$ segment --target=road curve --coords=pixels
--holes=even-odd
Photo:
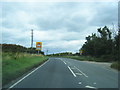
[[[49,60],[41,66],[40,66],[33,71],[28,74],[21,79],[17,81],[17,82],[10,86],[10,88],[91,88],[95,89],[100,88],[118,88],[118,72],[109,68],[105,67],[104,65],[92,63],[81,61],[74,60],[65,58],[49,58]]]

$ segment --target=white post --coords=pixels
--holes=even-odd
[[[38,49],[38,53],[39,55],[39,51]]]

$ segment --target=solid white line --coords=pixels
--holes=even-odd
[[[63,62],[66,64],[64,61]]]
[[[49,60],[47,61],[41,65],[31,72],[18,81],[8,88],[12,88],[23,80],[27,77],[33,73],[41,67],[46,64]]]
[[[96,90],[96,87],[88,86],[84,86],[87,88],[95,88]]]
[[[74,67],[86,77],[88,77],[88,76],[76,67],[74,65]]]
[[[67,63],[61,59],[60,60],[65,64]]]
[[[78,75],[82,75],[83,74],[77,73],[74,74]]]
[[[77,83],[80,84],[82,84],[82,82]]]
[[[69,70],[70,70],[74,77],[76,77],[75,73],[73,72],[69,66],[67,66]]]

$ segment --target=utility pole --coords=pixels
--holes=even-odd
[[[116,33],[114,27],[114,23],[112,23],[113,27],[112,29],[113,37],[114,42],[116,40],[114,39],[116,35]],[[114,55],[114,45],[112,43],[112,55]]]
[[[32,54],[33,46],[33,29],[31,29],[31,52]]]
[[[46,55],[48,55],[48,48],[47,51]]]
[[[112,23],[113,27],[112,29],[113,35],[113,39],[115,37],[117,32],[115,31],[114,27],[114,23]]]
[[[33,48],[33,28],[31,31],[31,48]]]

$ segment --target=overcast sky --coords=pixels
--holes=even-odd
[[[31,43],[31,29],[35,30],[34,31],[34,48],[35,46],[35,42],[42,42],[43,44],[43,51],[49,50],[49,53],[64,52],[68,51],[71,52],[77,52],[85,42],[85,37],[92,34],[97,32],[97,28],[102,27],[106,25],[110,28],[113,28],[112,23],[117,26],[118,18],[118,3],[116,2],[43,2],[14,2],[2,2],[4,3],[0,3],[0,7],[2,7],[2,14],[0,14],[0,21],[2,24],[2,43],[14,44],[21,45],[26,47],[30,47]]]

